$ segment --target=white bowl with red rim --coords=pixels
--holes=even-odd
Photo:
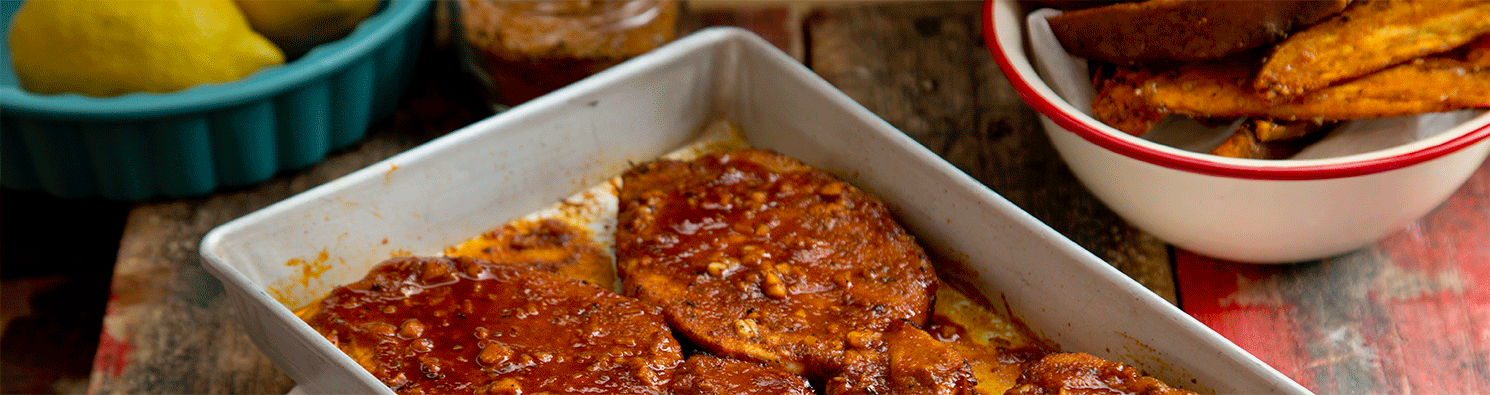
[[[1269,160],[1227,158],[1179,149],[1129,135],[1099,122],[1063,99],[1041,76],[1030,56],[1025,11],[1016,0],[986,0],[983,18],[984,36],[992,55],[1021,97],[1042,115],[1041,121],[1055,148],[1078,179],[1103,202],[1132,225],[1183,249],[1218,258],[1249,263],[1289,263],[1335,256],[1369,245],[1423,216],[1446,200],[1490,155],[1490,112],[1479,111],[1466,121],[1422,139],[1384,149],[1323,159]]]

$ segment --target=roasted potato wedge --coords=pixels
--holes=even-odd
[[[1134,136],[1141,137],[1166,116],[1139,96],[1138,81],[1149,78],[1149,74],[1130,67],[1111,67],[1107,65],[1099,70],[1094,80],[1096,91],[1092,105],[1093,118],[1116,129]]]
[[[1284,102],[1349,79],[1363,76],[1409,60],[1448,51],[1461,46],[1490,30],[1490,0],[1444,0],[1422,1],[1387,0],[1360,0],[1335,17],[1295,33],[1276,46],[1257,74],[1253,84],[1263,97],[1272,102]]]
[[[1290,1],[1249,2],[1186,0],[1151,0],[1072,11],[1049,19],[1053,32],[1071,54],[1089,58],[1095,92],[1091,107],[1093,118],[1130,135],[1143,136],[1170,115],[1184,115],[1200,120],[1249,120],[1211,154],[1244,158],[1279,159],[1293,156],[1338,121],[1392,117],[1490,107],[1490,0],[1392,0],[1318,1],[1305,5]],[[1274,24],[1269,31],[1299,29],[1274,47],[1248,38],[1259,19]],[[1285,19],[1268,12],[1299,7]],[[1181,28],[1178,21],[1194,23]]]
[[[1290,102],[1274,104],[1256,95],[1245,82],[1252,71],[1243,65],[1224,63],[1189,64],[1172,71],[1149,73],[1148,78],[1133,78],[1117,83],[1124,84],[1110,89],[1135,89],[1138,96],[1159,112],[1189,115],[1199,117],[1254,117],[1284,120],[1346,120],[1391,117],[1474,108],[1490,108],[1490,68],[1481,60],[1457,59],[1446,57],[1431,57],[1412,61],[1348,82],[1317,90]]]
[[[1238,0],[1151,0],[1137,3],[1123,3],[1069,12],[1049,19],[1051,29],[1068,52],[1081,57],[1126,65],[1130,64],[1161,61],[1185,62],[1212,59],[1268,45],[1277,42],[1296,29],[1316,23],[1343,10],[1349,0],[1284,0],[1262,1]]]
[[[1227,157],[1255,159],[1287,159],[1299,153],[1309,144],[1319,139],[1323,132],[1336,124],[1332,122],[1299,121],[1287,122],[1280,122],[1264,119],[1250,119],[1241,124],[1235,132],[1224,142],[1209,154]]]
[[[1304,121],[1282,122],[1264,119],[1253,119],[1246,123],[1260,142],[1278,142],[1299,139],[1328,129],[1334,126],[1337,122],[1329,121],[1316,121],[1312,120]]]

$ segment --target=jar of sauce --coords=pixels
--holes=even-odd
[[[484,84],[487,101],[498,111],[517,105],[574,82],[671,41],[677,36],[678,0],[565,0],[533,1],[455,0],[464,67]]]

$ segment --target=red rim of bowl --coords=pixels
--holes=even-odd
[[[1201,174],[1234,178],[1268,180],[1313,180],[1351,177],[1402,168],[1432,160],[1468,147],[1490,136],[1490,122],[1446,141],[1420,149],[1395,155],[1347,162],[1290,166],[1258,166],[1219,162],[1162,151],[1120,138],[1083,121],[1092,122],[1085,114],[1069,114],[1039,94],[1030,82],[1018,73],[1004,53],[1003,43],[998,40],[994,19],[994,7],[1000,0],[985,0],[982,18],[985,43],[1004,74],[1024,101],[1058,125],[1092,143],[1119,154],[1148,163],[1176,170]]]

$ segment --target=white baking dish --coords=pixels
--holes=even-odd
[[[371,266],[397,253],[432,254],[621,173],[630,164],[653,159],[692,140],[709,121],[722,118],[736,121],[749,143],[793,156],[881,196],[928,250],[963,261],[976,275],[969,278],[989,299],[1008,308],[1034,330],[1068,350],[1083,351],[1134,365],[1168,382],[1206,393],[1304,393],[1308,392],[936,156],[841,93],[806,68],[745,30],[717,28],[705,30],[556,92],[219,227],[205,237],[201,250],[208,268],[223,281],[236,305],[241,323],[259,348],[309,393],[385,393],[389,390],[292,314],[290,309],[311,301],[338,285],[360,279]],[[305,280],[305,261],[317,263],[318,276]]]

